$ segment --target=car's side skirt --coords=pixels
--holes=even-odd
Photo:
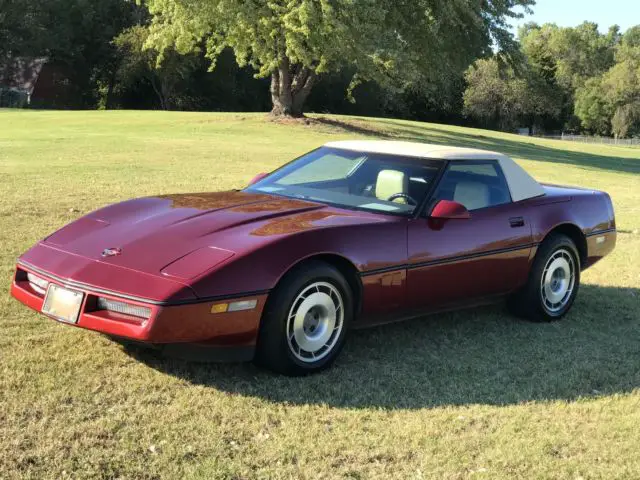
[[[493,296],[484,297],[474,299],[467,302],[457,303],[430,308],[420,309],[415,311],[405,312],[398,312],[393,314],[378,316],[371,318],[363,317],[360,321],[356,322],[351,326],[355,330],[359,330],[367,328],[413,320],[437,314],[497,304],[505,300],[506,295],[495,295]]]

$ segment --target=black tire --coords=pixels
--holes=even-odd
[[[353,293],[348,283],[338,269],[329,264],[319,261],[308,261],[296,267],[286,274],[269,297],[262,316],[255,357],[255,363],[287,376],[300,376],[321,371],[329,367],[337,357],[343,347],[349,325],[353,317],[354,307]],[[300,295],[311,286],[319,283],[331,285],[339,295],[335,295],[327,286],[328,297],[337,304],[339,298],[342,302],[342,306],[336,309],[336,312],[343,311],[342,315],[336,314],[336,318],[341,318],[341,328],[329,339],[327,349],[319,352],[317,361],[313,356],[301,360],[300,357],[307,353],[296,343],[296,338],[288,334],[293,321],[289,318],[295,303],[298,309],[302,308]],[[335,325],[339,325],[337,319]]]
[[[562,234],[552,233],[542,242],[534,259],[527,283],[522,289],[509,297],[507,303],[509,310],[517,316],[538,322],[547,322],[559,320],[569,311],[577,295],[580,283],[580,257],[574,242],[568,237]],[[545,268],[554,258],[565,256],[570,266],[573,261],[573,284],[570,291],[554,306],[549,306],[553,303],[545,297],[547,291],[543,287],[542,282]],[[565,253],[572,258],[566,257]]]

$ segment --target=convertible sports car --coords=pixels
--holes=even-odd
[[[598,191],[539,184],[511,159],[496,152],[414,143],[382,141],[343,141],[329,143],[268,174],[259,175],[242,191],[170,195],[136,199],[112,205],[86,215],[45,238],[19,258],[11,292],[19,301],[59,321],[100,332],[119,340],[138,342],[182,357],[255,361],[279,372],[294,375],[323,370],[337,357],[349,329],[419,316],[426,313],[486,303],[505,297],[513,313],[538,321],[558,320],[569,310],[578,292],[580,273],[612,251],[616,241],[614,210],[609,195]]]

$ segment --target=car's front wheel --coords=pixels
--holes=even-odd
[[[353,295],[348,283],[340,272],[334,267],[324,262],[314,261],[303,264],[287,274],[271,294],[262,318],[256,353],[256,362],[280,373],[288,375],[302,375],[316,372],[328,367],[335,359],[343,346],[348,326],[353,315]]]
[[[569,311],[576,297],[580,282],[580,258],[574,242],[566,236],[561,234],[551,234],[540,246],[533,263],[527,283],[524,288],[509,298],[508,305],[511,311],[516,315],[536,321],[551,321],[560,319]]]

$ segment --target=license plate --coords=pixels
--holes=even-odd
[[[42,312],[55,318],[63,322],[70,323],[77,323],[84,295],[82,292],[69,289],[51,283],[48,288],[42,308]]]

